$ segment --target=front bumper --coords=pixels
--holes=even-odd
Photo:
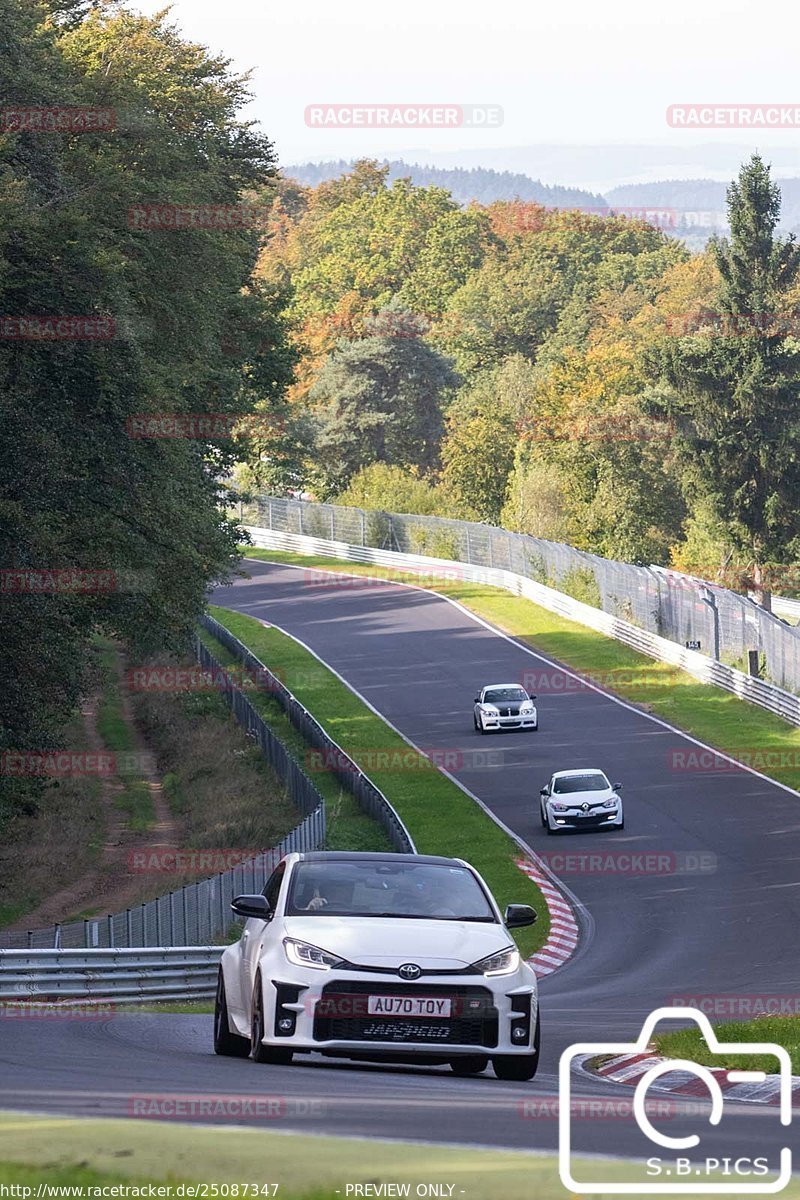
[[[481,714],[480,719],[485,730],[509,728],[510,729],[536,729],[538,725],[538,714],[535,712],[528,714],[505,716],[494,716],[490,714]]]
[[[614,828],[622,822],[622,810],[619,806],[613,810],[598,810],[585,813],[579,809],[566,812],[555,812],[551,810],[547,813],[551,829],[591,830],[606,827]]]
[[[265,1045],[294,1050],[376,1057],[398,1055],[444,1059],[460,1054],[523,1054],[531,1052],[538,1008],[536,980],[531,969],[524,965],[509,976],[488,977],[476,974],[425,975],[416,983],[405,983],[395,974],[282,969],[279,977],[268,978],[262,966],[264,985]],[[407,998],[448,998],[452,1002],[449,1018],[369,1014],[369,996],[397,996]]]

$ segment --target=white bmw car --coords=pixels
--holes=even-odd
[[[538,727],[538,713],[534,704],[535,696],[530,696],[518,683],[486,685],[475,698],[473,718],[475,730],[481,733],[508,728],[536,731]]]
[[[622,783],[610,783],[604,772],[594,769],[574,769],[557,772],[540,792],[540,813],[542,824],[549,835],[566,829],[585,830],[604,828],[624,829],[623,805],[619,793]]]
[[[247,921],[239,942],[224,949],[221,961],[214,1020],[214,1047],[217,1054],[252,1058],[261,1063],[288,1064],[296,1053],[312,1053],[357,1060],[449,1064],[457,1075],[479,1074],[490,1062],[500,1080],[530,1080],[537,1070],[540,1038],[536,976],[521,958],[508,929],[532,924],[537,914],[527,905],[509,905],[503,915],[481,877],[462,860],[425,855],[334,852],[291,853],[281,861],[261,894],[236,897],[231,908]]]

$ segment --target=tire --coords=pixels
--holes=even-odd
[[[548,823],[543,811],[540,805],[540,817],[541,823],[544,828],[547,828]]]
[[[539,732],[539,728],[538,721],[536,725],[535,725],[530,728],[530,732]]]
[[[624,830],[625,825],[624,824],[624,816],[617,827],[615,828],[619,831],[620,831]]]
[[[492,1058],[492,1067],[497,1078],[505,1081],[524,1082],[531,1080],[535,1075],[538,1068],[540,1052],[540,1037],[541,1021],[537,1011],[537,1023],[534,1038],[534,1045],[531,1053],[523,1056],[501,1055]]]
[[[249,1057],[251,1047],[249,1039],[230,1032],[223,974],[221,967],[219,971],[215,1002],[214,1023],[214,1051],[218,1055],[241,1058]]]
[[[546,832],[548,836],[554,836],[556,831],[550,826],[549,821],[545,821],[545,826]]]
[[[262,1041],[264,1029],[263,992],[260,975],[255,982],[253,998],[253,1012],[251,1028],[250,1052],[255,1062],[260,1064],[283,1065],[290,1065],[294,1053],[289,1049],[277,1048],[265,1046]]]
[[[485,735],[486,731],[481,721],[478,718],[476,725],[476,727],[480,735]]]
[[[473,727],[475,732],[480,732],[477,716],[473,715]]]
[[[455,1075],[462,1077],[471,1076],[480,1073],[486,1069],[489,1063],[489,1058],[484,1056],[473,1055],[453,1059],[450,1063],[451,1069]]]

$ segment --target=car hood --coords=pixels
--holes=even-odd
[[[298,916],[285,918],[285,934],[308,942],[354,963],[370,966],[396,968],[409,961],[429,970],[453,970],[463,968],[509,945],[512,940],[510,934],[500,924],[419,919],[365,918],[326,916]]]
[[[579,807],[584,803],[592,804],[607,800],[617,795],[612,788],[607,788],[595,790],[560,794],[556,793],[547,798],[554,802]]]

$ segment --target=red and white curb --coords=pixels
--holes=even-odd
[[[553,973],[569,959],[577,948],[579,933],[578,926],[571,907],[560,890],[540,868],[529,859],[519,859],[517,865],[539,888],[543,894],[547,905],[550,919],[550,932],[546,944],[527,961],[539,977]]]
[[[604,1078],[614,1082],[634,1087],[650,1069],[670,1060],[646,1052],[616,1056],[596,1066],[590,1067],[592,1056],[585,1056],[576,1060],[577,1065],[592,1076]],[[730,1100],[776,1105],[780,1103],[780,1075],[769,1075],[761,1082],[741,1082],[731,1081],[728,1070],[721,1068],[709,1068],[725,1097]],[[708,1097],[708,1088],[702,1079],[690,1072],[680,1069],[663,1073],[652,1085],[652,1089],[678,1095]],[[791,1080],[792,1108],[800,1102],[800,1077],[793,1076]]]

